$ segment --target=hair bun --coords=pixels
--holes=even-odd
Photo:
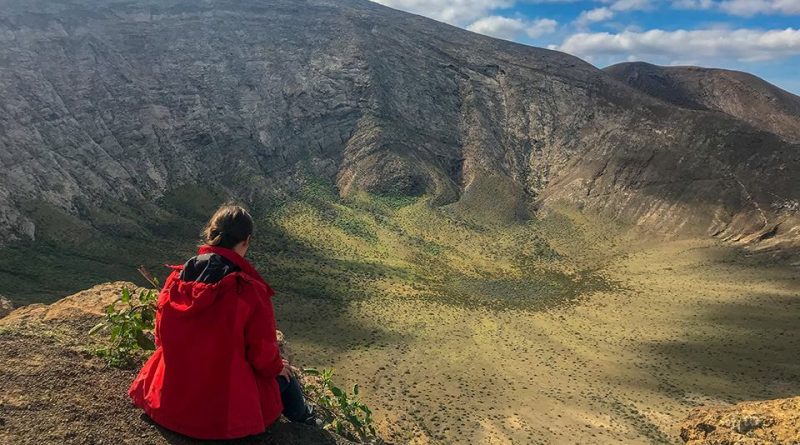
[[[240,206],[236,205],[224,205],[217,210],[208,223],[202,233],[204,243],[208,245],[231,248],[240,242],[245,240],[252,235],[254,226],[252,217],[247,210]]]

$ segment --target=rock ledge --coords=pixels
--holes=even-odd
[[[731,406],[696,409],[681,426],[681,438],[686,444],[693,445],[796,445],[800,444],[800,397],[784,399],[742,403]]]

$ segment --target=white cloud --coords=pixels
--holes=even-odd
[[[677,9],[692,9],[701,10],[710,9],[716,6],[715,0],[672,0],[672,6]]]
[[[555,48],[587,59],[592,59],[601,56],[623,60],[632,56],[638,59],[662,59],[673,60],[690,58],[695,60],[724,59],[732,59],[740,61],[756,61],[777,59],[796,55],[800,55],[800,29],[788,28],[784,30],[769,30],[765,31],[748,29],[727,30],[723,29],[666,31],[657,29],[643,32],[626,31],[618,34],[603,33],[580,33],[571,36]]]
[[[578,27],[582,28],[592,23],[608,21],[616,16],[617,12],[621,12],[643,10],[648,10],[653,8],[652,0],[600,0],[609,5],[581,12],[574,22]]]
[[[551,19],[538,19],[528,23],[529,25],[525,32],[529,37],[534,38],[538,37],[542,35],[553,33],[558,25],[558,21]]]
[[[653,3],[649,0],[617,0],[609,3],[611,3],[610,9],[617,11],[633,11],[648,10],[653,8]]]
[[[521,3],[571,3],[578,0],[371,0],[380,4],[415,13],[453,24],[463,26],[490,15],[498,9],[510,8]],[[701,10],[716,9],[731,15],[750,16],[761,14],[800,15],[800,0],[670,0],[671,5],[678,9],[696,9]],[[615,12],[652,10],[667,0],[593,0],[604,5],[595,9],[608,9]],[[577,18],[576,23],[588,23],[592,20],[581,22]],[[590,12],[584,11],[581,16]]]
[[[394,8],[418,14],[453,24],[466,24],[486,15],[492,10],[511,7],[517,2],[514,0],[371,0],[373,1]]]
[[[702,10],[711,9],[718,9],[728,14],[742,16],[751,16],[759,14],[790,15],[796,15],[800,14],[800,0],[672,0],[672,6],[679,9],[698,9]]]
[[[606,7],[603,7],[581,12],[575,22],[579,26],[583,26],[587,25],[591,23],[600,22],[604,21],[609,20],[615,16],[615,13],[610,9]]]
[[[513,40],[522,35],[534,38],[554,32],[558,24],[557,21],[550,19],[538,19],[530,21],[518,18],[513,18],[498,16],[487,16],[476,21],[467,27],[468,30],[498,38],[509,40]]]
[[[758,14],[785,14],[787,15],[800,14],[800,0],[726,0],[719,3],[719,8],[724,11],[731,14],[745,16],[750,16]]]

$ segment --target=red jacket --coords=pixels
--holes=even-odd
[[[170,430],[199,439],[231,439],[261,433],[280,416],[283,408],[276,378],[283,367],[276,336],[276,326],[271,300],[272,290],[250,263],[232,250],[218,247],[202,246],[197,254],[212,257],[230,266],[218,282],[183,281],[180,276],[184,266],[174,266],[159,297],[155,331],[157,349],[143,367],[129,389],[129,394],[135,405],[144,410],[152,420]]]

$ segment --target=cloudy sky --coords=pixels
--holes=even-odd
[[[736,69],[751,72],[796,94],[800,94],[800,0],[372,0],[394,8],[412,12],[494,37],[571,53],[601,67],[628,60],[641,60],[664,65],[695,65]]]

